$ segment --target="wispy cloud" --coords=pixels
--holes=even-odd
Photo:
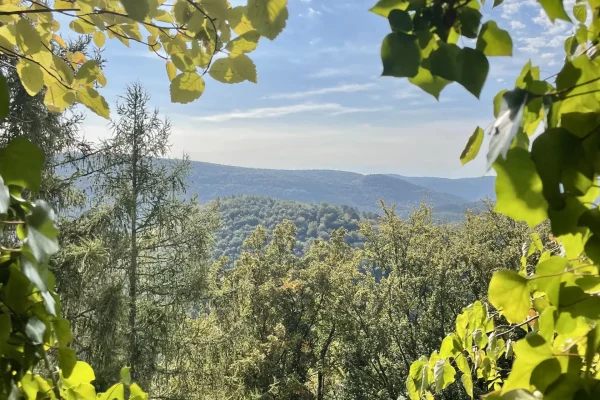
[[[333,116],[352,113],[365,112],[376,112],[390,109],[389,107],[375,108],[346,107],[337,103],[304,103],[289,106],[273,107],[258,108],[241,111],[237,111],[201,117],[196,117],[193,119],[197,121],[216,122],[221,122],[236,119],[256,119],[273,118],[293,114],[308,112],[326,112]]]
[[[369,83],[365,84],[348,84],[332,87],[328,87],[317,89],[300,92],[283,93],[275,94],[264,97],[264,99],[300,99],[309,97],[322,95],[334,93],[351,93],[355,92],[366,91],[372,89],[376,86],[374,83]]]
[[[313,73],[309,74],[309,77],[314,78],[325,78],[350,75],[354,72],[348,68],[334,68],[328,67],[330,68],[323,68]]]

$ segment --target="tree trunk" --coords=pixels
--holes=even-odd
[[[323,371],[325,364],[325,360],[328,349],[333,339],[335,331],[335,325],[333,325],[330,331],[327,339],[320,353],[320,367],[318,373],[318,379],[317,400],[325,400],[325,375]]]
[[[131,230],[130,234],[131,246],[131,254],[130,267],[128,272],[129,284],[129,342],[129,364],[132,378],[135,378],[138,355],[136,324],[137,310],[137,258],[138,254],[137,243],[137,208],[138,186],[137,178],[138,148],[138,122],[136,117],[134,125],[133,139],[132,160],[132,190],[131,219]]]

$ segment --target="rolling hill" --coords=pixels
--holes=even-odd
[[[401,214],[407,213],[424,199],[433,206],[438,215],[451,214],[462,214],[467,207],[474,207],[473,201],[486,196],[489,192],[489,183],[487,179],[456,179],[426,178],[410,178],[380,174],[364,175],[356,173],[330,170],[278,170],[236,167],[200,162],[191,162],[191,172],[188,179],[189,191],[198,195],[198,199],[203,202],[235,195],[252,195],[265,196],[285,200],[292,200],[307,203],[319,203],[324,202],[334,205],[345,205],[366,212],[380,212],[379,199],[389,204],[396,204],[397,211]]]

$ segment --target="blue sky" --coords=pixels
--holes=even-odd
[[[289,0],[290,17],[284,32],[273,43],[263,38],[257,50],[250,54],[258,69],[258,84],[247,83],[226,85],[207,79],[206,90],[202,98],[188,105],[171,104],[164,60],[154,56],[141,46],[125,47],[116,40],[108,41],[106,50],[108,87],[102,90],[111,106],[128,83],[137,80],[141,81],[152,96],[152,103],[173,121],[172,154],[175,158],[185,152],[194,160],[241,166],[292,169],[334,169],[368,173],[395,173],[418,176],[462,177],[483,175],[486,143],[478,160],[461,168],[459,156],[468,138],[478,124],[485,128],[492,120],[492,98],[499,90],[511,87],[523,64],[530,60],[541,67],[543,77],[552,75],[559,68],[564,40],[574,28],[566,23],[551,24],[535,0],[505,0],[503,5],[492,11],[489,3],[484,10],[484,19],[492,18],[503,28],[513,32],[514,56],[492,59],[490,74],[479,101],[457,84],[446,87],[439,102],[402,79],[381,77],[380,43],[389,30],[387,20],[368,12],[375,0]],[[89,139],[109,136],[105,121],[89,112],[83,128]]]

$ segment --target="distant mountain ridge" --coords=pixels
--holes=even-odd
[[[197,193],[199,201],[206,202],[219,198],[242,195],[251,195],[266,196],[284,200],[292,200],[307,203],[319,203],[324,202],[334,205],[344,205],[368,212],[380,212],[379,199],[385,201],[387,205],[395,204],[399,213],[405,214],[415,207],[424,199],[439,213],[463,213],[466,208],[473,207],[476,200],[493,196],[493,177],[458,179],[404,177],[399,175],[381,174],[364,175],[351,172],[328,170],[282,170],[239,167],[192,161],[190,175],[187,182],[191,193]]]

